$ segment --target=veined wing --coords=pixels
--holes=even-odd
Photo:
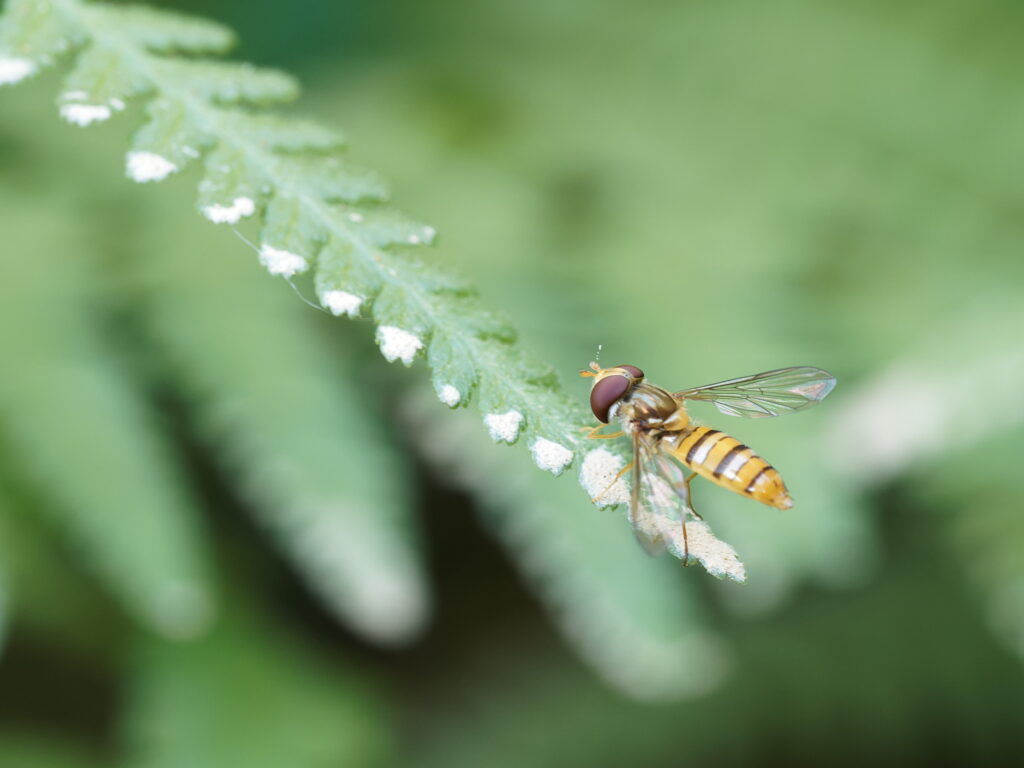
[[[834,376],[825,370],[812,367],[791,367],[778,369],[695,388],[674,393],[673,397],[682,400],[693,400],[711,402],[722,412],[728,415],[750,418],[773,417],[801,410],[812,406],[824,399],[834,388],[836,381]]]
[[[634,437],[634,464],[630,516],[630,520],[640,543],[650,555],[660,554],[666,547],[666,537],[673,538],[681,534],[681,522],[692,514],[685,482],[685,473],[681,466],[660,450],[656,441],[638,432]]]

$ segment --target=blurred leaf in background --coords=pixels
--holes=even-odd
[[[211,4],[177,2],[238,29],[244,57],[299,73],[310,90],[302,108],[351,138],[356,158],[388,176],[404,210],[437,227],[441,246],[428,257],[460,267],[584,403],[587,387],[573,378],[603,343],[602,361],[635,363],[672,390],[784,365],[819,364],[839,375],[837,392],[814,413],[758,422],[731,420],[711,409],[695,415],[753,446],[783,472],[797,505],[790,513],[764,509],[707,484],[694,485],[698,507],[748,563],[747,585],[720,583],[638,551],[620,511],[593,509],[570,479],[546,477],[524,455],[491,445],[478,419],[439,406],[422,371],[388,368],[374,348],[372,327],[322,317],[264,272],[246,245],[190,213],[193,176],[139,188],[119,175],[138,113],[87,132],[57,123],[54,76],[0,93],[0,228],[4,235],[0,299],[0,623],[8,633],[0,663],[0,765],[501,765],[858,764],[1009,764],[1024,754],[1019,725],[1024,705],[1024,516],[1016,481],[1023,427],[1021,108],[1016,92],[1022,10],[1004,3],[779,3],[446,2],[244,3]]]

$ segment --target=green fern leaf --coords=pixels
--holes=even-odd
[[[194,403],[199,430],[216,445],[240,491],[301,576],[334,615],[360,633],[382,644],[407,641],[421,630],[429,612],[426,579],[414,532],[412,501],[403,480],[410,473],[374,421],[372,408],[361,393],[363,378],[342,372],[361,370],[362,366],[337,362],[351,355],[321,343],[311,322],[318,318],[268,282],[254,262],[226,258],[210,265],[207,254],[219,247],[220,232],[175,226],[173,233],[162,231],[160,218],[146,226],[146,236],[159,240],[173,235],[183,254],[174,264],[143,263],[139,281],[147,298],[145,312],[154,339]],[[152,250],[149,239],[135,249],[144,253]]]
[[[85,293],[94,286],[81,227],[57,226],[45,210],[27,206],[19,211],[8,198],[9,225],[25,229],[7,233],[21,242],[40,242],[31,256],[8,260],[0,293],[0,358],[15,362],[0,379],[0,427],[17,451],[12,454],[62,530],[67,533],[88,564],[139,621],[168,635],[187,635],[202,629],[214,608],[209,590],[205,545],[192,501],[185,492],[170,451],[159,434],[154,416],[140,396],[135,382],[100,332]],[[67,261],[65,254],[74,252],[77,258]]]
[[[376,340],[386,359],[409,365],[423,353],[433,368],[434,390],[444,404],[453,407],[477,398],[486,428],[495,442],[514,443],[523,437],[539,467],[558,476],[571,465],[580,447],[579,427],[589,421],[579,404],[563,395],[555,372],[524,354],[515,344],[515,332],[481,306],[472,289],[410,256],[409,250],[433,242],[434,230],[381,207],[388,191],[379,177],[342,159],[322,136],[310,136],[308,125],[275,118],[271,130],[240,132],[238,123],[254,116],[228,109],[230,105],[270,104],[293,97],[297,87],[287,76],[242,65],[168,58],[155,50],[188,49],[184,41],[165,49],[139,38],[135,22],[125,25],[115,6],[101,8],[76,0],[54,0],[49,7],[55,27],[73,30],[86,48],[118,59],[117,72],[131,73],[131,80],[112,91],[152,93],[157,103],[149,112],[159,125],[143,129],[128,160],[129,175],[141,182],[162,179],[201,152],[206,153],[199,193],[199,207],[210,221],[232,224],[260,212],[266,213],[260,259],[271,273],[287,277],[311,269],[320,302],[336,315],[372,316],[377,325]]]
[[[132,41],[138,47],[156,53],[215,54],[225,52],[235,44],[235,34],[228,28],[215,22],[142,6],[127,6],[96,3],[88,6],[88,13],[95,19],[95,23],[116,27],[121,35]]]

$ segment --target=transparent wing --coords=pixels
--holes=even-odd
[[[675,461],[660,451],[657,443],[647,436],[637,433],[634,437],[634,465],[630,514],[630,520],[637,537],[644,549],[651,555],[661,554],[668,543],[665,538],[673,539],[681,533],[681,522],[692,514],[685,482],[685,472]]]
[[[673,395],[676,399],[712,402],[720,411],[728,415],[750,418],[773,417],[805,409],[821,401],[833,390],[836,380],[828,371],[812,367],[790,367],[760,373],[678,392]]]
[[[707,523],[697,518],[690,505],[683,467],[661,449],[657,439],[640,434],[634,437],[635,458],[630,518],[638,540],[648,553],[657,554],[666,549],[687,564],[694,560],[701,563],[708,573],[718,578],[729,578],[741,582],[745,580],[745,568],[732,547],[716,538]]]

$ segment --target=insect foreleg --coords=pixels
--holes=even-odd
[[[620,431],[609,434],[598,434],[600,430],[607,426],[606,424],[602,424],[595,427],[582,427],[580,430],[588,434],[585,435],[586,439],[612,439],[620,437],[624,435],[624,431]]]

